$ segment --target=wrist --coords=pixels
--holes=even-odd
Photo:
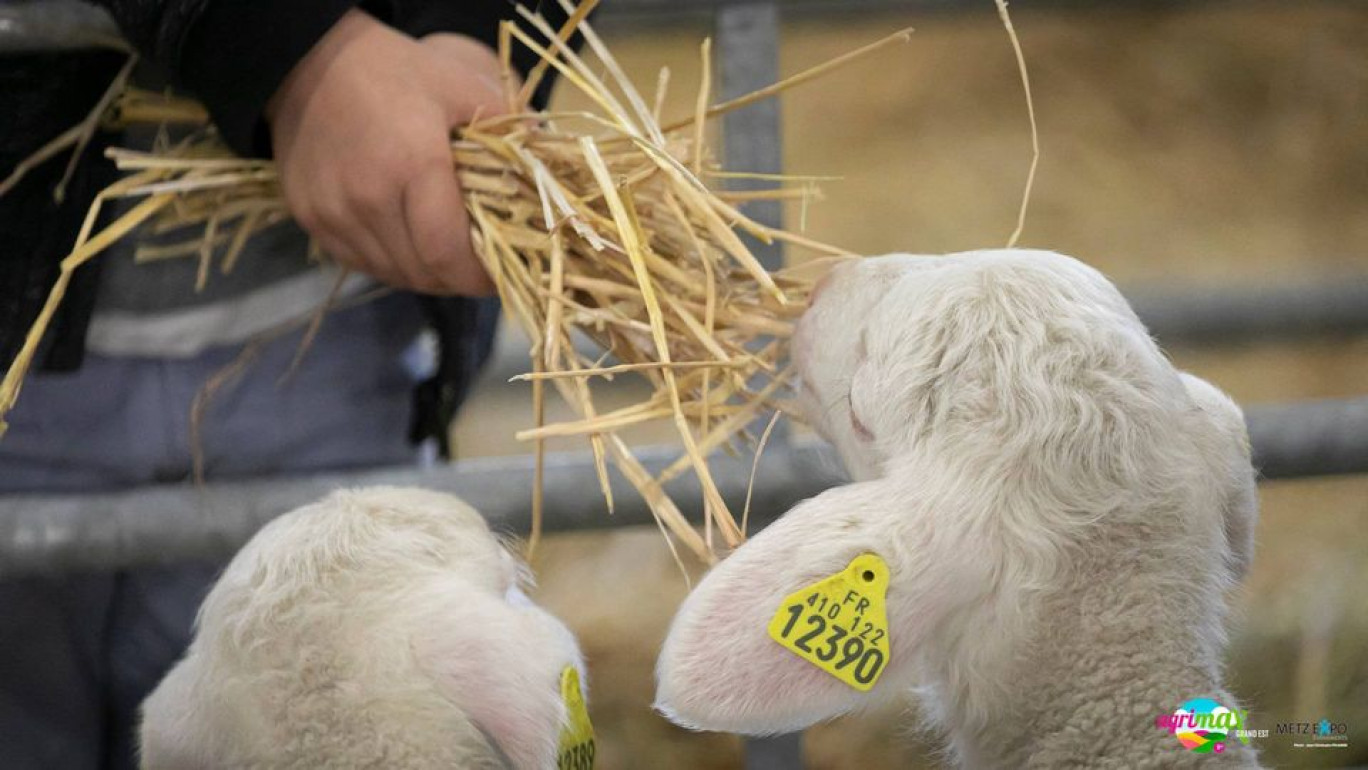
[[[178,84],[205,102],[226,144],[243,156],[269,156],[271,145],[268,126],[264,118],[265,106],[290,71],[339,20],[356,5],[356,0],[310,0],[306,2],[274,2],[270,0],[204,0],[202,11],[187,30],[178,59],[170,63],[171,73]]]
[[[274,123],[279,115],[293,110],[307,100],[308,96],[343,54],[378,38],[398,34],[393,30],[364,11],[353,8],[344,13],[338,20],[291,69],[267,101],[263,113],[268,123]]]

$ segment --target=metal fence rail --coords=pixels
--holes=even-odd
[[[1178,290],[1153,287],[1122,291],[1152,334],[1166,347],[1193,346],[1225,346],[1233,343],[1302,341],[1315,336],[1324,338],[1368,333],[1368,274],[1321,277],[1316,280],[1291,284]],[[529,370],[528,341],[517,332],[502,335],[486,376],[503,381]],[[577,345],[586,358],[595,359],[602,353],[585,338]]]
[[[1314,282],[1177,290],[1171,287],[1142,289],[1127,292],[1127,298],[1153,334],[1164,344],[1229,344],[1235,342],[1304,339],[1312,335],[1324,336],[1368,333],[1368,273],[1320,277]]]
[[[1341,474],[1368,473],[1368,396],[1350,399],[1315,401],[1288,404],[1256,406],[1246,410],[1255,466],[1265,479],[1284,479]]]
[[[532,459],[528,456],[468,460],[455,465],[423,470],[403,468],[303,477],[144,488],[108,494],[0,496],[0,575],[122,567],[229,556],[271,518],[339,488],[383,484],[416,485],[458,494],[483,513],[495,529],[517,533],[530,529]],[[1368,472],[1368,397],[1354,399],[1252,407],[1247,412],[1256,463],[1267,480],[1337,473]],[[615,472],[611,475],[617,511],[607,514],[587,453],[549,454],[546,469],[547,502],[546,526],[549,531],[580,530],[651,524],[651,513],[640,497]],[[827,445],[811,442],[791,442],[763,453],[755,480],[749,527],[757,530],[799,501],[845,480],[838,460]],[[734,510],[741,510],[751,469],[750,459],[719,458],[711,467],[721,493]],[[697,483],[682,478],[665,486],[684,511],[702,510],[702,498]],[[679,455],[676,447],[656,447],[639,453],[647,469],[657,472]]]
[[[526,533],[530,527],[532,458],[526,455],[501,458],[479,458],[430,469],[396,468],[312,476],[142,488],[107,494],[56,496],[0,496],[0,574],[117,567],[229,556],[261,526],[278,515],[341,488],[374,485],[419,486],[458,494],[484,515],[495,529]],[[611,476],[616,506],[610,517],[595,478],[591,457],[577,452],[548,454],[546,464],[547,530],[579,530],[651,524],[651,513],[638,494],[615,472]],[[840,467],[824,446],[794,445],[762,457],[756,479],[751,524],[756,529],[805,497],[841,481]],[[729,505],[740,511],[750,471],[750,460],[725,460],[714,463],[712,472]],[[684,511],[702,510],[702,498],[697,483],[681,479],[665,486]],[[662,446],[637,452],[646,468],[656,474],[677,457],[679,449]]]
[[[994,13],[993,0],[851,0],[691,0],[685,3],[674,0],[614,0],[606,4],[604,20],[616,23],[620,21],[656,23],[677,20],[682,17],[706,18],[724,8],[748,5],[777,5],[788,16],[828,15],[858,15],[881,11],[911,11],[920,14],[945,13]],[[1032,7],[1055,9],[1094,8],[1111,10],[1122,8],[1161,10],[1166,8],[1179,9],[1189,8],[1198,3],[1213,3],[1218,0],[1033,0]]]

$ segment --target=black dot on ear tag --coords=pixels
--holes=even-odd
[[[875,578],[875,573],[871,570],[864,570],[861,574],[862,579],[866,582],[873,582]]]

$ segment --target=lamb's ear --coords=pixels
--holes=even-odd
[[[1220,480],[1226,493],[1222,515],[1228,550],[1228,564],[1235,581],[1243,579],[1253,558],[1258,512],[1257,478],[1250,459],[1250,441],[1242,410],[1230,397],[1210,383],[1187,372],[1180,372],[1181,380],[1194,403],[1209,420],[1205,427],[1215,429],[1199,433],[1198,440],[1208,454],[1216,478]]]
[[[423,631],[410,639],[418,666],[431,677],[438,692],[460,709],[506,759],[514,769],[554,767],[558,736],[568,717],[560,689],[560,674],[568,663],[584,671],[573,637],[547,612],[529,604],[512,603],[459,584],[443,594],[413,597],[414,603],[424,607]]]
[[[908,540],[908,492],[882,479],[835,488],[798,505],[711,570],[678,610],[658,661],[656,708],[674,722],[690,728],[760,735],[793,731],[894,696],[910,684],[912,652],[928,618],[939,614],[929,599],[928,571],[916,563],[918,546]],[[886,608],[890,646],[888,661],[870,691],[861,692],[771,638],[768,628],[789,595],[845,570],[852,560],[867,552],[881,557],[889,568]]]

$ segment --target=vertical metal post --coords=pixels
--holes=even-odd
[[[779,80],[779,3],[771,1],[719,6],[715,19],[716,60],[723,100],[749,93]],[[778,99],[773,98],[724,115],[722,144],[724,165],[728,170],[779,174],[782,170],[782,147]],[[745,747],[745,766],[747,770],[795,770],[802,767],[800,733],[769,738],[748,740]],[[745,214],[766,225],[776,227],[782,224],[782,207],[779,201],[756,201],[745,204]],[[762,263],[771,270],[782,266],[783,254],[781,245],[748,240],[748,244]],[[759,180],[732,180],[732,189],[742,190],[773,186]],[[784,443],[788,435],[778,425],[770,443]]]
[[[745,761],[744,766],[745,770],[797,770],[803,767],[801,744],[801,733],[793,733],[773,737],[748,739],[744,745]]]
[[[776,1],[739,4],[723,4],[716,12],[716,60],[723,100],[748,94],[779,80],[779,9]],[[772,98],[726,114],[722,117],[724,164],[728,170],[775,174],[782,172],[782,146],[778,98]],[[782,207],[779,201],[752,201],[742,208],[747,214],[761,223],[776,227],[782,225]],[[782,265],[781,244],[766,245],[753,240],[748,242],[765,267],[773,269]],[[732,179],[732,189],[742,190],[772,187],[771,181]]]
[[[725,100],[743,96],[779,81],[780,14],[778,1],[768,1],[720,5],[715,12],[715,68],[719,75],[721,98]],[[731,171],[777,174],[783,171],[783,151],[779,98],[774,97],[722,115],[722,143],[724,167]],[[783,209],[781,201],[751,201],[742,206],[743,213],[770,227],[782,227]],[[784,255],[781,242],[766,244],[744,233],[742,238],[765,267],[772,270],[782,267]],[[775,183],[756,179],[730,179],[729,188],[739,191],[772,188]],[[786,422],[776,425],[769,443],[772,448],[785,444],[789,437]],[[752,428],[757,435],[765,425],[760,421]]]

